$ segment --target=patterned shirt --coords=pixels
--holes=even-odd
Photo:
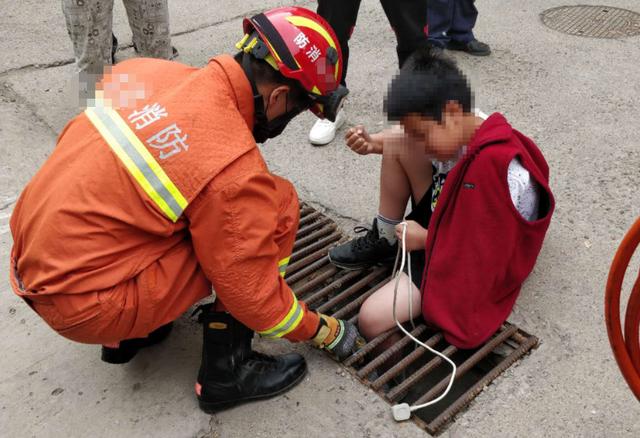
[[[512,201],[518,212],[528,221],[536,220],[538,218],[539,204],[539,193],[540,191],[538,183],[531,177],[529,172],[523,167],[518,158],[514,158],[509,165],[507,178],[507,182]],[[445,161],[441,161],[433,160],[433,168],[431,206],[432,213],[434,211],[443,188],[448,174],[457,162],[457,160]]]

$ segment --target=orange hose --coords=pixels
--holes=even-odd
[[[610,344],[619,367],[630,388],[640,402],[640,361],[631,358],[631,350],[636,357],[639,348],[637,344],[640,301],[640,293],[640,276],[635,284],[631,295],[626,317],[627,321],[626,328],[629,344],[636,344],[628,348],[622,333],[620,317],[620,297],[624,276],[630,261],[636,249],[640,243],[640,219],[638,219],[624,237],[614,257],[609,274],[605,294],[605,317]],[[628,334],[635,329],[635,335]]]

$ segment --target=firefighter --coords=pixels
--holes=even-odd
[[[347,89],[339,85],[343,60],[335,34],[321,17],[301,7],[278,8],[244,20],[244,34],[235,56],[215,56],[203,69],[159,59],[133,59],[119,64],[106,73],[90,106],[66,125],[52,154],[21,194],[10,223],[13,240],[10,274],[13,290],[59,334],[77,342],[102,344],[102,360],[112,363],[129,362],[139,349],[163,340],[170,333],[172,322],[197,302],[215,293],[216,301],[197,308],[204,329],[202,360],[195,387],[200,407],[207,412],[282,393],[302,380],[307,368],[303,357],[293,353],[271,357],[251,351],[254,330],[264,337],[310,342],[342,359],[355,350],[359,336],[354,324],[310,311],[285,283],[284,277],[298,226],[299,208],[296,192],[289,182],[270,173],[256,145],[280,134],[290,120],[306,109],[333,121]]]

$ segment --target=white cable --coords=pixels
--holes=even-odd
[[[416,326],[413,317],[412,318],[413,312],[412,287],[411,286],[413,283],[412,279],[411,258],[411,253],[408,251],[406,251],[408,268],[407,271],[408,271],[409,285],[408,289],[409,297],[409,304],[408,302],[410,322],[413,330],[415,330]],[[403,254],[406,248],[403,243],[402,248]],[[406,230],[406,223],[404,221],[403,230]]]
[[[409,419],[412,412],[434,404],[443,399],[449,392],[453,384],[457,370],[455,363],[445,355],[435,350],[419,340],[404,328],[397,318],[396,311],[396,306],[397,296],[401,275],[404,270],[406,260],[408,257],[408,265],[409,279],[408,288],[409,310],[409,318],[412,319],[412,288],[411,265],[410,253],[406,250],[406,240],[407,222],[402,222],[401,262],[398,270],[396,273],[393,303],[393,316],[396,324],[403,333],[409,337],[416,343],[431,352],[437,355],[449,363],[453,369],[448,385],[444,392],[437,398],[433,400],[417,406],[410,406],[406,403],[399,404],[392,407],[393,416],[396,421],[403,421]]]

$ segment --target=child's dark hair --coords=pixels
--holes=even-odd
[[[473,102],[473,96],[466,77],[458,68],[455,62],[431,48],[417,49],[405,63],[398,74],[390,83],[384,105],[384,109],[389,120],[399,121],[406,116],[413,113],[428,117],[441,122],[442,112],[447,102],[452,101],[459,103],[464,112],[470,112]]]

